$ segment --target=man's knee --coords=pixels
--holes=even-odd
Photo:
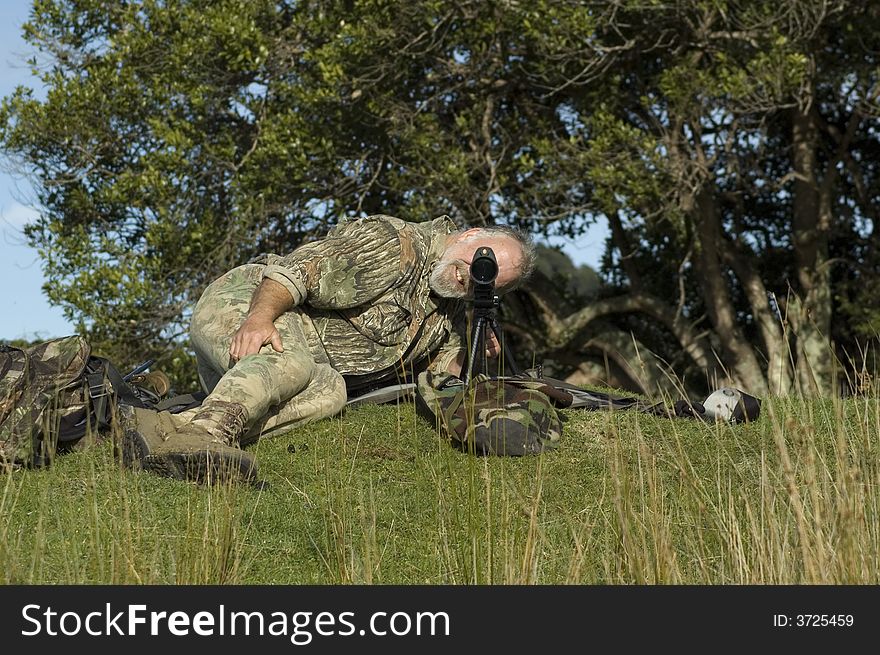
[[[254,403],[273,405],[284,402],[298,394],[310,384],[315,374],[316,365],[308,352],[300,348],[286,348],[283,353],[277,353],[270,347],[264,347],[260,352],[243,358],[223,374],[222,378],[214,388],[213,394],[223,394],[225,399],[232,400],[237,396]]]
[[[318,400],[318,413],[322,417],[332,416],[342,411],[347,401],[347,393],[346,386],[343,376],[337,371],[327,364],[316,365],[312,381],[307,389],[313,393],[306,394]]]
[[[259,438],[273,437],[285,433],[298,426],[335,415],[342,411],[347,401],[346,387],[343,376],[326,364],[316,364],[311,381],[301,392],[277,406],[269,413],[264,421],[257,423],[246,437],[245,442],[251,442]]]

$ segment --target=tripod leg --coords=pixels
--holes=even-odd
[[[471,334],[471,350],[463,369],[464,373],[463,380],[466,386],[470,382],[475,365],[478,361],[485,362],[485,332],[485,319],[482,315],[476,318]]]

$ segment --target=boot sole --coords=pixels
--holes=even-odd
[[[251,458],[233,453],[207,450],[195,452],[176,452],[159,455],[146,455],[141,462],[142,469],[158,475],[178,480],[193,481],[200,483],[244,482],[253,483],[257,476],[256,465]]]

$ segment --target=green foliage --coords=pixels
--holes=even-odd
[[[286,252],[345,216],[382,212],[422,221],[447,212],[461,224],[512,223],[536,232],[576,235],[601,217],[620,223],[605,262],[614,292],[637,290],[674,303],[719,348],[725,364],[766,361],[773,346],[765,324],[766,295],[728,271],[736,259],[781,300],[793,293],[813,304],[802,318],[843,349],[856,350],[863,336],[849,327],[880,262],[872,245],[878,176],[877,97],[880,14],[874,5],[851,2],[676,2],[505,3],[380,0],[273,2],[266,0],[146,0],[122,3],[105,0],[36,0],[25,31],[46,98],[21,87],[0,105],[0,145],[34,180],[42,215],[26,231],[45,262],[46,294],[101,349],[126,365],[181,347],[192,305],[211,278],[263,251]],[[691,349],[650,318],[631,314],[608,319],[639,334],[662,358],[680,362]],[[822,221],[796,215],[818,189],[830,197]],[[813,128],[809,141],[794,142],[794,120],[800,116]],[[811,162],[809,175],[796,170],[795,152]],[[728,333],[730,321],[742,326],[742,337]],[[816,290],[828,270],[830,291]],[[748,382],[766,385],[761,371]]]
[[[386,212],[421,221],[449,212],[462,222],[481,223],[504,219],[514,194],[541,183],[536,175],[516,176],[516,158],[529,147],[514,144],[526,123],[546,134],[559,130],[553,104],[517,80],[528,48],[517,44],[521,15],[477,2],[454,7],[428,2],[295,3],[178,1],[170,2],[37,1],[24,35],[39,52],[32,64],[49,92],[43,101],[23,87],[4,100],[0,114],[0,143],[33,176],[42,213],[26,232],[43,257],[49,302],[57,303],[98,348],[122,352],[133,362],[165,349],[185,332],[190,307],[209,280],[260,251],[286,251],[346,214]],[[521,219],[531,225],[536,212]]]

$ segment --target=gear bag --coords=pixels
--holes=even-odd
[[[155,408],[163,401],[158,393],[132,379],[137,369],[124,377],[108,359],[93,355],[86,339],[78,334],[42,342],[25,348],[6,345],[0,346],[0,471],[27,467],[37,468],[49,465],[56,452],[68,450],[88,434],[97,434],[110,427],[116,404]]]
[[[453,375],[439,379],[428,370],[418,376],[415,391],[416,406],[425,417],[434,420],[442,433],[458,448],[481,455],[498,455],[519,456],[539,453],[555,447],[561,437],[564,418],[559,410],[571,406],[574,397],[565,390],[555,388],[542,380],[527,374],[499,377],[492,377],[482,374],[473,377],[469,386]]]

